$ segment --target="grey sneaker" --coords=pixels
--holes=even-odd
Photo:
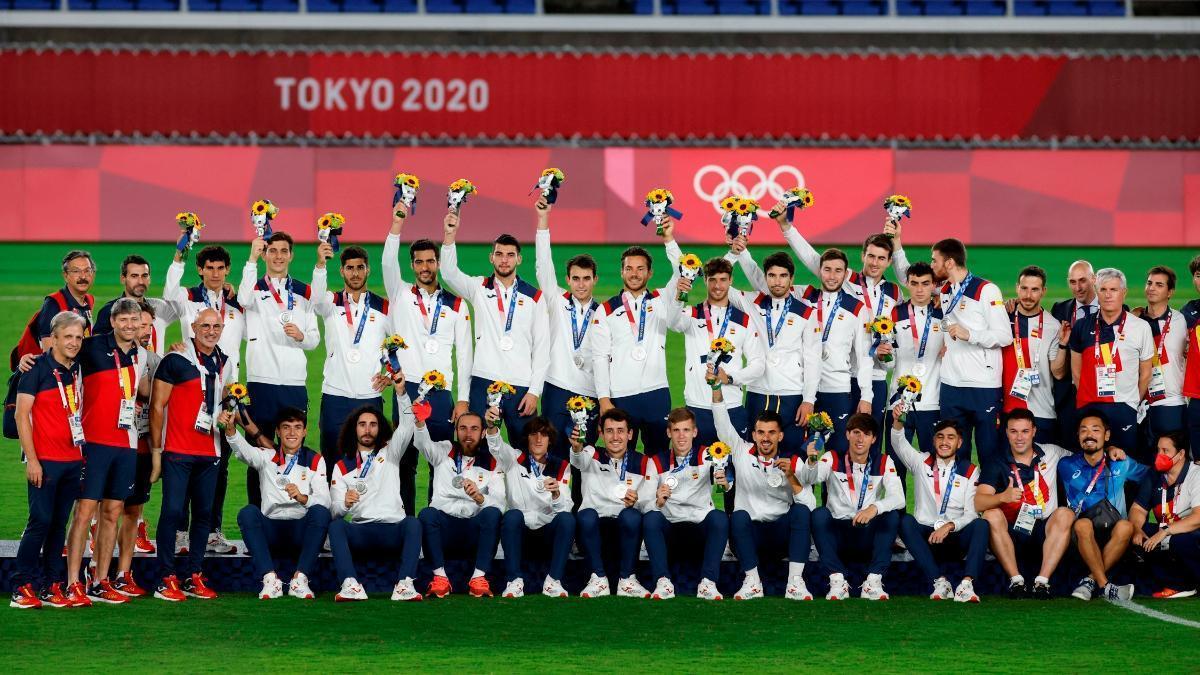
[[[1080,581],[1078,585],[1072,593],[1072,596],[1081,600],[1087,601],[1091,600],[1097,588],[1096,582],[1091,577],[1085,577]]]

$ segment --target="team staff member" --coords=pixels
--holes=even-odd
[[[468,409],[470,378],[473,367],[473,346],[469,304],[440,286],[438,280],[440,252],[438,246],[428,239],[415,240],[409,247],[410,264],[415,279],[411,287],[404,282],[398,259],[402,227],[408,211],[402,201],[394,207],[391,228],[384,245],[382,263],[384,282],[389,301],[397,307],[393,312],[393,330],[415,342],[415,347],[400,352],[400,360],[406,376],[404,387],[411,401],[417,398],[419,385],[424,374],[434,370],[442,373],[446,382],[445,390],[429,392],[426,399],[431,404],[431,415],[426,423],[433,441],[452,440],[454,421]],[[401,490],[407,515],[415,515],[415,478],[418,452],[405,453],[401,470]],[[399,405],[393,405],[393,422],[398,423]]]
[[[893,410],[893,424],[891,432],[892,451],[914,476],[916,494],[914,512],[900,517],[900,536],[933,589],[930,598],[934,600],[953,600],[957,602],[980,602],[973,586],[973,579],[979,578],[988,548],[988,526],[979,519],[974,502],[980,473],[966,455],[959,455],[963,439],[956,420],[940,420],[935,427],[931,452],[918,452],[905,437],[903,423],[899,421],[900,409],[898,404]],[[955,559],[966,553],[964,576],[957,588],[953,588],[935,560],[934,546],[940,551],[949,549]]]
[[[803,485],[823,484],[826,503],[813,511],[812,522],[813,538],[822,562],[829,573],[830,588],[826,600],[842,600],[849,598],[849,586],[845,578],[847,569],[842,560],[843,553],[869,553],[870,566],[859,597],[870,600],[885,600],[889,598],[883,587],[882,577],[890,565],[892,544],[896,538],[900,517],[905,507],[905,496],[893,464],[885,454],[870,451],[879,430],[870,414],[857,413],[845,425],[848,448],[845,452],[831,450],[819,455],[814,438],[807,447],[807,459],[795,473]]]
[[[274,438],[276,416],[286,406],[308,411],[306,352],[319,346],[320,336],[311,303],[311,290],[308,285],[290,276],[289,268],[294,256],[294,240],[285,232],[277,231],[266,241],[257,238],[251,245],[250,257],[244,267],[237,298],[246,313],[247,367],[246,379],[250,400],[249,412],[267,438]],[[247,493],[251,504],[259,504],[258,481],[252,468],[247,471]],[[266,275],[257,278],[257,263],[260,257],[266,261]]]
[[[605,338],[597,338],[597,334],[609,330],[608,322],[601,321],[600,305],[593,296],[598,276],[596,261],[589,254],[580,254],[568,260],[565,267],[569,291],[559,287],[551,250],[549,217],[552,206],[542,198],[536,203],[537,231],[535,236],[537,281],[544,291],[549,294],[550,329],[553,333],[550,360],[542,404],[543,415],[553,423],[556,430],[555,454],[566,460],[569,450],[567,437],[575,428],[566,406],[567,400],[576,395],[597,399],[594,372],[608,367],[608,359],[601,356],[594,347]],[[595,419],[588,418],[584,443],[594,444],[598,436]]]
[[[966,266],[966,248],[960,240],[949,238],[935,243],[931,251],[931,265],[936,280],[945,282],[939,292],[947,343],[941,370],[942,383],[940,395],[942,419],[958,419],[962,424],[965,443],[973,443],[979,463],[985,465],[998,457],[997,429],[1002,403],[1003,348],[1013,343],[1013,335],[999,287],[971,273]]]
[[[412,441],[413,431],[410,414],[401,414],[401,423],[394,433],[379,410],[360,408],[348,416],[339,441],[343,457],[335,466],[330,487],[332,521],[329,527],[329,541],[336,572],[341,584],[334,602],[367,600],[367,595],[357,580],[353,554],[399,556],[399,579],[391,595],[392,601],[421,601],[422,596],[414,586],[421,546],[421,525],[416,518],[407,517],[400,493],[400,464]],[[399,403],[405,411],[412,406],[406,395],[400,394]]]
[[[605,445],[603,449],[587,446],[576,436],[570,436],[572,466],[580,471],[582,478],[582,504],[577,513],[577,539],[592,573],[580,597],[592,598],[610,595],[610,588],[605,566],[605,551],[619,550],[619,571],[617,596],[647,598],[651,595],[640,583],[635,574],[635,565],[640,546],[643,515],[653,502],[657,475],[656,466],[648,458],[632,449],[632,433],[629,416],[620,408],[613,408],[601,414],[599,424]]]
[[[151,400],[152,483],[162,477],[162,503],[157,532],[158,558],[162,577],[154,597],[169,601],[183,601],[187,596],[211,600],[218,595],[208,587],[201,569],[212,521],[212,507],[219,469],[221,447],[217,434],[217,411],[223,387],[221,376],[226,360],[218,345],[223,326],[219,311],[207,309],[199,313],[192,327],[194,338],[183,352],[172,352],[165,357],[154,375],[154,390]],[[175,540],[186,502],[190,508],[189,554],[182,568],[184,580],[181,584],[176,573]],[[224,425],[232,424],[229,414],[221,420]]]
[[[572,513],[569,463],[550,454],[557,431],[545,417],[535,417],[527,426],[527,452],[519,452],[502,440],[498,426],[489,427],[486,436],[489,454],[496,460],[504,478],[507,507],[501,523],[501,542],[504,550],[506,583],[502,598],[518,598],[524,596],[524,582],[521,566],[526,545],[533,545],[549,554],[549,569],[542,586],[542,593],[549,597],[562,598],[568,596],[561,582],[574,537],[575,519]]]
[[[121,296],[150,304],[153,309],[154,317],[148,349],[161,356],[164,350],[167,326],[178,318],[174,308],[164,299],[145,296],[151,282],[150,266],[148,261],[140,255],[132,254],[124,259],[121,266],[120,281],[124,291]],[[93,333],[98,334],[112,332],[110,314],[115,298],[100,308],[96,315]]]
[[[238,512],[237,520],[251,555],[256,574],[263,579],[259,599],[277,599],[283,595],[283,583],[275,571],[275,553],[298,554],[295,571],[288,585],[288,595],[303,599],[312,599],[314,595],[309,584],[309,575],[313,572],[331,520],[329,484],[324,457],[303,445],[307,421],[305,413],[291,407],[280,412],[277,429],[280,439],[280,449],[253,447],[235,430],[231,413],[223,413],[224,434],[238,459],[256,468],[260,483],[261,507],[247,505]],[[244,419],[245,426],[256,432],[252,420]]]
[[[1195,595],[1200,575],[1200,509],[1195,508],[1200,504],[1200,467],[1190,461],[1186,437],[1180,430],[1158,436],[1154,465],[1155,475],[1142,482],[1138,497],[1130,511],[1130,520],[1134,530],[1131,542],[1134,547],[1146,552],[1155,580],[1163,584],[1152,596],[1156,598],[1183,598]],[[1147,518],[1153,511],[1156,523],[1150,523]]]
[[[1077,393],[1076,402],[1078,409],[1093,408],[1103,413],[1111,430],[1112,444],[1128,452],[1137,448],[1137,409],[1141,400],[1147,395],[1152,369],[1155,344],[1150,326],[1123,309],[1127,291],[1125,275],[1118,269],[1106,268],[1096,272],[1100,302],[1099,312],[1075,324],[1070,337],[1071,371]]]
[[[83,464],[81,449],[84,439],[81,416],[82,374],[76,359],[82,345],[85,319],[74,312],[63,311],[51,320],[51,345],[43,357],[36,360],[29,371],[21,375],[17,390],[15,414],[21,449],[26,459],[25,473],[28,484],[29,517],[18,547],[10,606],[20,608],[86,606],[91,604],[81,583],[75,583],[69,590],[63,587],[60,566],[67,525],[71,510],[80,495],[80,475]]]
[[[73,311],[85,319],[84,332],[85,339],[92,334],[95,299],[89,292],[94,282],[96,270],[95,262],[88,251],[72,250],[65,255],[62,261],[64,287],[44,299],[42,306],[34,322],[34,337],[40,342],[41,352],[50,347],[53,336],[51,322],[56,315],[63,311]]]
[[[1187,402],[1187,431],[1190,448],[1200,448],[1200,299],[1187,302],[1182,309],[1187,332],[1187,358],[1182,392]],[[1200,254],[1189,262],[1189,270],[1194,288],[1200,293]]]
[[[1183,429],[1186,424],[1185,399],[1182,392],[1188,339],[1185,328],[1186,320],[1182,313],[1171,308],[1169,303],[1174,293],[1177,279],[1175,273],[1171,268],[1159,265],[1148,270],[1144,291],[1147,305],[1132,311],[1150,326],[1155,349],[1151,361],[1151,372],[1146,399],[1149,403],[1147,415],[1149,440],[1136,448],[1135,455],[1148,464],[1152,461],[1153,439],[1157,439],[1166,433]]]
[[[521,264],[520,243],[511,235],[504,234],[497,238],[490,257],[493,273],[487,277],[468,276],[459,269],[455,241],[459,223],[459,215],[451,210],[444,219],[445,236],[441,252],[442,277],[449,288],[469,301],[475,309],[476,353],[473,364],[470,392],[470,410],[486,409],[486,390],[492,381],[504,381],[514,386],[517,395],[506,396],[501,409],[502,417],[514,441],[521,443],[524,426],[536,412],[538,401],[542,394],[549,361],[551,336],[545,298],[540,290],[518,277],[517,268]]]
[[[383,399],[372,385],[374,375],[379,372],[378,353],[383,340],[391,333],[392,307],[388,300],[370,291],[367,287],[370,270],[367,252],[360,246],[348,246],[342,250],[340,257],[343,289],[335,292],[328,292],[326,261],[333,257],[332,246],[326,242],[318,246],[317,263],[313,270],[312,303],[314,313],[324,319],[326,351],[323,373],[319,429],[321,454],[333,463],[340,459],[336,456],[338,435],[349,412],[365,405],[379,410],[383,410]]]
[[[1020,270],[1016,287],[1017,299],[1008,319],[1012,328],[1013,342],[1002,349],[1004,398],[1003,411],[1007,413],[1019,408],[1031,409],[1035,418],[1038,443],[1052,443],[1058,438],[1053,392],[1052,362],[1065,363],[1065,349],[1059,357],[1059,329],[1052,316],[1042,308],[1041,303],[1045,293],[1046,275],[1042,268],[1032,265]]]
[[[1085,260],[1078,260],[1069,265],[1067,280],[1073,298],[1053,304],[1051,313],[1063,330],[1059,342],[1061,351],[1069,352],[1069,348],[1061,347],[1068,344],[1071,330],[1081,320],[1099,312],[1099,300],[1096,290],[1096,276],[1092,264]],[[1065,370],[1062,376],[1055,373],[1054,392],[1059,431],[1058,444],[1068,448],[1074,445],[1077,425],[1076,391],[1073,382],[1074,373]],[[1069,369],[1071,365],[1069,359],[1065,368]]]

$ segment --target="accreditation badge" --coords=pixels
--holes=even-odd
[[[1162,365],[1153,365],[1151,373],[1151,377],[1148,389],[1148,396],[1151,401],[1165,398],[1165,374]]]
[[[80,415],[78,413],[74,414],[69,414],[67,417],[72,437],[72,441],[75,446],[80,447],[85,444],[85,438]]]
[[[118,428],[127,430],[135,428],[136,420],[136,411],[133,399],[122,399],[119,406],[118,417],[117,424]]]
[[[206,404],[201,404],[196,416],[194,427],[197,432],[209,435],[212,431],[213,425],[212,415],[208,413]]]
[[[1117,369],[1115,364],[1113,365],[1100,365],[1096,366],[1096,383],[1097,395],[1100,397],[1115,397],[1117,393]]]
[[[1036,522],[1041,514],[1041,509],[1034,504],[1026,503],[1022,503],[1021,507],[1014,524],[1014,529],[1028,535],[1031,534]]]
[[[1022,369],[1018,371],[1017,375],[1014,379],[1009,391],[1009,396],[1023,401],[1027,401],[1031,393],[1033,384],[1026,374],[1027,369]]]

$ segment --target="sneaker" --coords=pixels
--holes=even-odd
[[[568,597],[568,593],[564,588],[559,580],[547,576],[544,582],[542,590],[542,594],[549,597],[560,598],[564,598]]]
[[[207,552],[223,555],[232,555],[237,554],[238,550],[236,546],[231,544],[225,537],[222,531],[218,529],[209,534],[207,545]]]
[[[427,589],[426,596],[443,598],[452,592],[452,587],[448,578],[444,576],[435,575],[432,579]]]
[[[1193,589],[1179,591],[1169,588],[1165,588],[1152,594],[1152,597],[1159,599],[1178,599],[1195,596],[1197,590]]]
[[[611,592],[607,578],[599,576],[593,573],[590,578],[587,584],[581,593],[580,597],[585,598],[593,598],[605,596],[609,596]]]
[[[1104,598],[1109,601],[1128,601],[1134,596],[1134,584],[1118,585],[1109,582],[1103,589]]]
[[[675,596],[674,586],[668,578],[664,577],[658,580],[655,588],[651,596],[655,600],[664,600],[673,599]]]
[[[156,553],[156,546],[149,539],[147,535],[147,526],[145,520],[139,520],[138,524],[137,535],[135,542],[135,553],[152,554]]]
[[[650,592],[641,585],[636,576],[630,576],[619,580],[617,588],[617,595],[620,597],[646,598],[650,598]]]
[[[980,600],[973,587],[973,581],[970,579],[963,579],[954,592],[954,601],[961,603],[979,603]]]
[[[1049,600],[1052,596],[1049,584],[1039,582],[1035,582],[1030,592],[1030,597],[1037,600]]]
[[[889,598],[883,587],[881,574],[868,574],[866,580],[861,586],[860,597],[869,600],[888,600]]]
[[[72,606],[71,600],[63,592],[61,583],[52,583],[49,588],[43,590],[40,596],[43,606],[54,608],[67,608]]]
[[[93,584],[88,587],[88,596],[93,602],[97,602],[109,604],[123,604],[131,601],[131,598],[116,591],[113,587],[111,581],[107,579],[103,579],[98,582]]]
[[[20,609],[37,609],[41,608],[43,603],[39,598],[31,583],[27,583],[13,591],[10,602],[10,607]]]
[[[829,576],[829,590],[825,597],[826,600],[845,600],[849,598],[849,586],[843,575],[838,572]]]
[[[758,580],[745,578],[741,587],[734,595],[734,600],[747,600],[756,599],[764,597],[763,589],[761,584]]]
[[[262,588],[258,596],[260,600],[276,599],[282,597],[283,593],[283,586],[281,581],[275,572],[270,572],[262,577]]]
[[[1015,579],[1010,582],[1008,589],[1008,597],[1013,600],[1022,599],[1029,595],[1023,580]]]
[[[698,586],[696,597],[703,600],[723,600],[723,597],[719,591],[715,583],[706,578],[701,580]]]
[[[805,601],[809,601],[813,600],[813,596],[809,591],[802,576],[798,575],[792,575],[786,588],[785,594],[785,598],[792,600]]]
[[[523,579],[518,578],[507,583],[502,594],[502,598],[520,598],[524,596],[524,584]]]
[[[485,597],[494,597],[486,576],[478,576],[470,579],[468,585],[468,591],[471,596],[480,598]]]
[[[190,577],[184,580],[181,587],[184,593],[189,596],[200,599],[214,599],[218,597],[217,593],[207,586],[207,579],[200,573],[193,573]]]
[[[339,591],[334,598],[334,602],[366,601],[368,597],[363,588],[355,578],[351,577],[344,580]]]
[[[1076,598],[1085,601],[1091,600],[1097,588],[1096,582],[1091,577],[1085,577],[1080,581],[1078,585],[1074,590],[1071,595]]]
[[[137,584],[132,575],[131,571],[126,571],[122,573],[119,573],[113,583],[113,588],[122,594],[132,598],[145,597],[149,593]]]
[[[90,607],[92,603],[86,592],[84,584],[80,582],[75,582],[68,587],[66,595],[71,607]]]
[[[189,542],[188,533],[185,531],[177,531],[175,545],[177,555],[187,555],[189,551]]]
[[[933,583],[933,591],[929,597],[932,600],[950,600],[954,595],[954,590],[949,581],[944,577],[938,577]]]
[[[298,571],[290,581],[288,587],[288,595],[300,599],[313,599],[315,596],[309,585],[309,581],[306,575]]]
[[[393,590],[391,597],[391,601],[419,601],[423,600],[423,596],[416,591],[412,578],[403,578],[398,581]]]

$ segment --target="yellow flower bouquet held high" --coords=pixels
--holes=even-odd
[[[419,404],[424,402],[428,394],[432,391],[441,391],[445,389],[446,385],[445,376],[440,372],[436,370],[426,372],[418,386],[418,396],[415,403]]]
[[[898,224],[901,219],[911,217],[912,202],[907,196],[896,194],[886,198],[883,204],[888,219],[893,225]]]
[[[899,399],[902,404],[900,418],[902,422],[906,420],[907,413],[912,411],[916,402],[920,400],[920,396],[922,388],[922,384],[918,378],[914,375],[905,375],[900,377],[897,381]]]
[[[815,434],[816,449],[819,453],[824,451],[826,441],[834,429],[833,421],[827,412],[822,412],[811,414],[805,427],[810,435]]]
[[[186,259],[192,247],[200,241],[200,230],[205,226],[196,214],[192,212],[182,212],[177,214],[176,219],[181,231],[181,236],[177,243],[177,250],[180,252],[182,259]]]
[[[556,203],[559,188],[565,181],[565,174],[558,168],[551,167],[543,170],[537,182],[531,191],[540,189],[547,203],[552,205]]]
[[[399,203],[403,202],[409,215],[415,214],[415,204],[417,196],[417,192],[420,188],[420,180],[416,175],[407,173],[399,173],[394,178],[393,185],[395,189],[393,200],[393,208]],[[396,211],[397,215],[404,214],[400,211]]]
[[[698,276],[702,275],[703,265],[701,259],[693,253],[689,253],[681,256],[678,267],[681,278],[694,282]],[[687,302],[689,294],[688,292],[678,291],[677,296],[677,301],[681,303]]]
[[[262,239],[268,239],[273,233],[271,224],[278,215],[279,211],[277,206],[267,199],[260,199],[252,204],[251,209],[251,219],[256,233],[256,237]]]
[[[729,464],[731,457],[731,448],[723,442],[717,441],[703,449],[704,454],[716,470],[724,470]],[[719,485],[717,486],[718,492],[724,492],[724,488]]]
[[[725,227],[725,232],[730,240],[739,236],[748,237],[752,232],[753,224],[758,218],[757,212],[760,208],[756,201],[747,197],[739,196],[726,199],[722,204],[724,212],[722,216],[722,223]]]
[[[870,330],[873,335],[873,343],[870,349],[870,354],[874,357],[879,346],[885,341],[889,344],[893,344],[894,334],[894,325],[890,318],[886,316],[878,316],[870,325]],[[893,361],[893,356],[889,353],[879,357],[880,362],[887,363]]]
[[[578,395],[570,397],[566,403],[567,410],[572,420],[573,426],[573,432],[576,437],[582,439],[586,434],[587,425],[596,407],[596,402],[592,398]]]
[[[461,178],[451,183],[448,189],[447,204],[449,209],[453,211],[458,212],[466,201],[468,196],[478,192],[478,188],[465,178]]]
[[[250,403],[250,399],[247,386],[242,383],[231,383],[224,387],[223,395],[220,402],[220,406],[226,411],[240,411],[245,421],[245,409]],[[223,429],[224,425],[217,425]]]
[[[343,234],[345,219],[343,215],[339,213],[329,212],[322,215],[317,221],[318,229],[318,238],[321,242],[330,244],[336,254],[340,249],[338,237]]]
[[[644,227],[652,220],[656,223],[656,235],[663,236],[663,225],[668,217],[678,220],[683,219],[683,214],[672,207],[674,196],[668,189],[656,188],[648,193],[644,203],[648,210],[640,222]]]
[[[487,395],[487,401],[489,408],[500,408],[505,396],[516,395],[516,389],[512,385],[502,381],[493,381],[488,387],[486,391]],[[498,419],[496,422],[489,423],[489,426],[498,427],[500,423]]]
[[[383,339],[380,349],[380,363],[385,368],[389,375],[394,376],[401,372],[401,366],[399,362],[398,352],[409,348],[402,336],[398,334],[391,334]]]
[[[787,222],[793,222],[796,210],[802,210],[811,207],[814,202],[814,197],[812,192],[806,188],[800,187],[795,187],[783,193],[782,198],[785,208]],[[779,216],[780,212],[773,210],[767,214],[773,219]]]

